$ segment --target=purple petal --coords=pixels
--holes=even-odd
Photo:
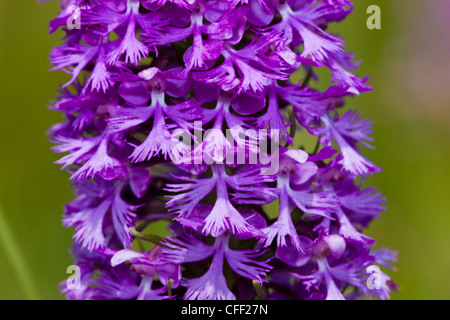
[[[143,258],[147,257],[143,254],[132,250],[125,249],[117,252],[111,259],[111,265],[114,267],[123,263],[123,262],[138,258]]]
[[[129,169],[130,182],[130,186],[133,192],[136,196],[136,197],[140,198],[146,194],[144,193],[146,193],[151,180],[151,176],[149,171],[145,168],[139,167],[133,167]]]

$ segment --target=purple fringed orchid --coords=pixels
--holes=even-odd
[[[186,282],[187,291],[184,298],[188,300],[202,299],[203,300],[234,300],[235,296],[227,286],[226,279],[223,274],[224,262],[226,260],[231,269],[237,274],[255,281],[261,284],[267,280],[263,279],[272,268],[267,261],[258,261],[253,259],[265,253],[252,250],[233,250],[229,248],[230,235],[219,235],[212,246],[206,244],[192,235],[186,235],[178,235],[177,238],[169,237],[164,243],[166,247],[162,250],[162,257],[163,261],[181,264],[201,261],[206,259],[211,256],[213,257],[211,264],[207,272],[199,278],[191,279]]]
[[[386,249],[373,250],[374,240],[364,234],[364,230],[384,209],[385,198],[373,187],[362,187],[361,180],[381,169],[361,154],[360,146],[371,147],[371,122],[354,110],[342,111],[346,99],[370,90],[366,78],[360,78],[351,72],[359,65],[344,48],[344,39],[334,35],[328,26],[341,21],[352,12],[352,1],[346,0],[61,0],[61,13],[49,23],[51,34],[61,28],[66,34],[63,44],[53,49],[49,57],[54,70],[61,70],[70,75],[50,108],[64,114],[66,120],[48,130],[56,152],[65,154],[56,162],[71,174],[77,198],[66,206],[63,224],[75,229],[72,253],[81,273],[79,289],[74,290],[62,283],[61,288],[68,299],[290,299],[353,299],[362,296],[388,299],[395,284],[380,267],[391,268],[396,254]],[[318,68],[327,68],[331,75],[329,87],[324,92],[315,88]],[[311,135],[318,142],[315,148],[303,148],[296,131]],[[168,226],[162,236],[149,233],[155,222],[164,220]],[[72,22],[74,7],[80,15],[77,25]],[[304,79],[294,82],[292,74],[298,70]]]
[[[178,214],[178,218],[188,219],[196,206],[214,189],[216,189],[216,199],[213,207],[206,217],[202,231],[207,235],[211,235],[216,237],[226,232],[230,232],[234,234],[252,233],[255,235],[262,234],[244,218],[233,205],[229,198],[228,187],[238,190],[246,190],[255,184],[262,184],[271,180],[269,176],[259,175],[259,167],[238,173],[232,176],[227,175],[223,165],[214,165],[211,167],[212,173],[212,178],[200,179],[184,178],[184,180],[193,182],[185,184],[168,184],[167,191],[180,193],[171,197],[171,201],[166,202],[170,212],[174,211]]]

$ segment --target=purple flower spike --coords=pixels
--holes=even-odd
[[[351,299],[363,296],[387,299],[397,286],[381,268],[393,268],[396,254],[386,249],[372,250],[375,240],[364,234],[364,230],[384,209],[385,198],[372,187],[361,188],[360,180],[382,169],[363,156],[362,146],[371,148],[371,122],[354,110],[342,111],[346,99],[370,90],[367,78],[360,78],[351,72],[358,67],[353,55],[344,49],[344,41],[326,28],[341,21],[354,9],[351,0],[63,0],[61,4],[62,11],[50,24],[50,34],[60,28],[65,32],[64,43],[51,51],[52,70],[62,70],[69,75],[51,109],[64,113],[65,121],[49,129],[54,151],[63,155],[55,162],[70,172],[77,199],[66,205],[63,225],[74,228],[73,256],[81,272],[79,289],[74,290],[62,283],[61,289],[68,299],[172,300],[191,299]],[[320,68],[329,69],[331,76],[329,88],[318,91],[316,71]],[[148,233],[148,225],[163,220],[169,223],[164,237]],[[304,149],[295,133],[300,130],[317,140],[316,148]],[[291,75],[298,71],[306,77],[294,84]],[[81,16],[74,20],[73,11]]]

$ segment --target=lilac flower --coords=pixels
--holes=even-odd
[[[277,179],[277,189],[275,192],[279,197],[279,214],[276,222],[262,230],[265,234],[264,241],[266,247],[270,245],[276,236],[277,238],[278,247],[283,247],[287,246],[286,239],[288,236],[293,247],[299,251],[305,252],[305,248],[302,244],[292,221],[290,212],[289,199],[299,209],[303,212],[312,215],[324,216],[326,219],[335,209],[336,201],[329,196],[327,192],[313,192],[309,188],[308,179],[305,181],[295,179],[292,183],[299,183],[296,189],[291,188],[291,175],[292,171],[301,170],[308,157],[306,152],[299,150],[288,150],[281,155],[279,173]],[[241,193],[237,198],[244,197]],[[308,175],[302,174],[303,178]],[[249,201],[243,200],[240,203]],[[309,168],[305,171],[311,171]]]
[[[288,3],[280,5],[277,9],[281,15],[282,21],[278,24],[269,28],[270,32],[279,33],[283,34],[278,46],[286,46],[296,41],[295,37],[298,35],[303,43],[304,51],[296,58],[300,61],[314,65],[318,67],[322,66],[324,61],[330,53],[334,53],[341,52],[342,40],[336,37],[325,33],[314,21],[322,18],[331,10],[335,9],[325,2],[316,5],[313,1],[311,2],[304,2],[303,6],[294,11]]]
[[[183,180],[193,182],[186,184],[168,184],[168,191],[175,192],[183,192],[174,196],[170,196],[171,200],[167,204],[169,210],[174,211],[182,218],[189,218],[195,207],[203,199],[215,188],[217,197],[214,205],[212,209],[205,219],[203,230],[207,235],[218,236],[227,231],[231,231],[234,234],[240,234],[249,232],[258,234],[254,227],[248,223],[230,202],[227,186],[228,186],[238,191],[243,190],[251,183],[262,183],[266,181],[270,181],[267,176],[256,175],[257,171],[255,169],[232,176],[227,175],[223,166],[213,164],[212,169],[213,174],[211,178],[201,179],[183,178]]]
[[[138,207],[126,203],[120,195],[125,184],[122,182],[111,182],[101,179],[97,179],[93,184],[86,179],[83,184],[78,187],[77,192],[80,196],[71,203],[67,205],[64,221],[64,226],[73,226],[76,230],[74,237],[77,242],[87,249],[91,250],[103,247],[109,241],[106,239],[112,236],[117,237],[123,246],[127,248],[131,246],[131,234],[128,228],[132,226],[132,220],[136,215],[132,212]],[[109,224],[114,228],[114,232],[106,238],[105,233],[105,224]]]
[[[132,263],[130,269],[142,275],[142,280],[139,291],[138,299],[152,300],[166,298],[170,298],[167,296],[161,296],[161,294],[167,291],[170,280],[172,280],[171,288],[177,288],[179,285],[181,277],[181,272],[180,265],[169,263],[163,263],[158,260],[158,256],[161,252],[161,248],[157,246],[149,253],[141,253],[130,250],[122,250],[116,253],[111,259],[111,263],[112,267],[119,265],[128,260]],[[152,290],[153,279],[156,274],[163,287],[157,290]]]
[[[188,280],[185,286],[188,288],[184,298],[188,300],[196,299],[207,300],[234,300],[236,296],[227,288],[226,280],[223,274],[223,268],[225,259],[233,271],[242,276],[259,282],[261,285],[267,272],[271,270],[271,266],[267,264],[267,261],[263,262],[252,259],[262,254],[252,250],[243,250],[239,251],[230,249],[229,244],[230,236],[221,235],[217,237],[213,246],[208,246],[195,237],[188,235],[184,235],[177,238],[168,238],[165,244],[168,248],[163,250],[162,257],[163,261],[179,263],[183,263],[201,261],[213,255],[212,262],[207,272],[202,276],[198,278]]]
[[[356,175],[362,175],[379,171],[380,169],[360,154],[356,147],[356,141],[370,148],[370,145],[366,142],[372,140],[369,135],[371,131],[370,126],[372,125],[366,120],[358,121],[361,117],[354,112],[349,111],[340,118],[334,119],[328,115],[326,115],[321,119],[323,127],[315,129],[317,135],[323,135],[321,142],[326,145],[331,146],[333,138],[338,145],[343,155],[343,168]]]
[[[66,33],[63,44],[53,49],[49,57],[54,69],[64,71],[69,77],[50,108],[64,113],[65,121],[53,126],[49,131],[55,152],[63,154],[56,162],[71,174],[77,198],[66,206],[63,224],[75,229],[72,253],[81,273],[80,291],[60,284],[68,299],[264,299],[340,299],[364,296],[388,299],[396,284],[378,267],[391,268],[396,254],[387,250],[372,250],[375,241],[363,232],[384,209],[385,198],[373,187],[362,187],[359,181],[381,169],[363,156],[360,147],[371,147],[371,123],[354,110],[344,111],[345,99],[371,90],[367,80],[352,73],[359,65],[344,48],[344,40],[326,29],[352,12],[353,4],[348,0],[71,0],[61,2],[61,12],[50,24],[50,33],[62,28]],[[315,87],[318,68],[327,68],[331,74],[330,85],[323,93]],[[296,133],[300,129],[317,140],[317,148],[298,147]],[[147,227],[159,219],[170,222],[164,237],[147,233]],[[70,6],[80,6],[81,28],[70,29],[66,22],[71,18]],[[298,70],[306,76],[299,82],[293,84],[291,75]],[[370,281],[372,268],[379,269],[376,288]]]

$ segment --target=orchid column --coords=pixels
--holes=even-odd
[[[353,10],[350,0],[71,0],[62,2],[60,15],[50,22],[51,33],[62,27],[66,34],[63,45],[53,49],[50,58],[55,68],[71,75],[52,107],[65,114],[66,120],[50,129],[55,152],[67,154],[56,162],[70,173],[77,197],[65,207],[64,225],[75,229],[73,252],[75,263],[80,269],[80,285],[74,288],[63,281],[61,289],[69,299],[352,299],[363,295],[385,299],[396,286],[379,267],[390,267],[396,253],[386,250],[372,250],[375,241],[362,233],[373,218],[378,218],[385,200],[373,187],[362,188],[359,181],[381,169],[360,154],[359,145],[370,147],[371,124],[354,110],[342,111],[345,98],[371,90],[366,81],[349,72],[357,67],[352,55],[344,51],[344,40],[326,31],[328,24],[341,21]],[[309,81],[319,81],[315,70],[328,67],[332,75],[328,89],[320,93]],[[296,131],[304,131],[318,139],[316,150],[302,150],[294,136]],[[145,231],[160,219],[169,222],[167,236],[161,237]],[[305,76],[299,83],[293,83],[290,76],[298,70]],[[271,202],[280,208],[275,214],[266,209]]]

